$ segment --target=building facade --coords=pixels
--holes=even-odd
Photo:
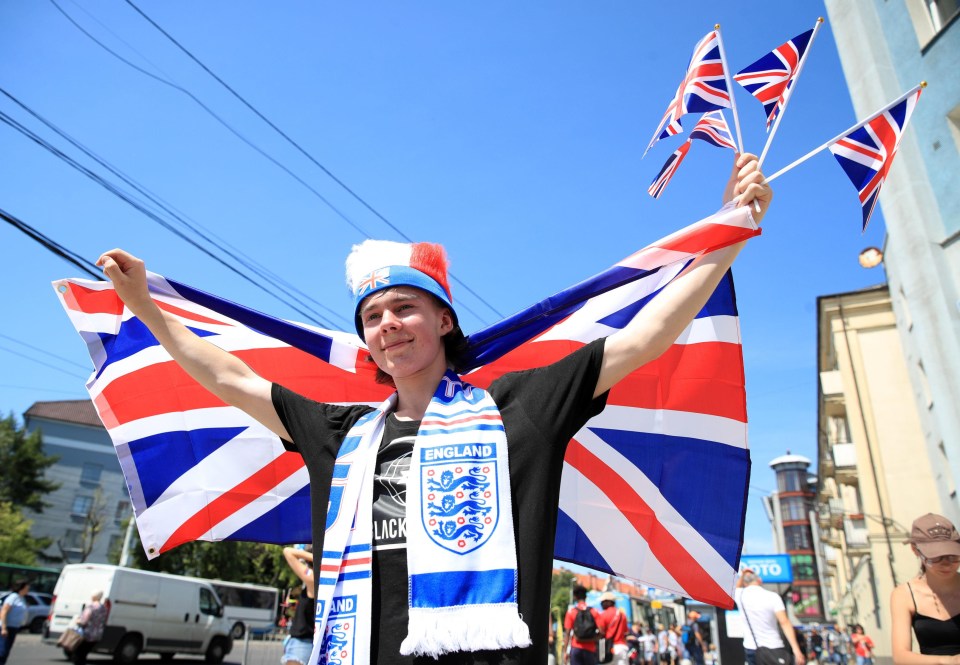
[[[879,200],[888,231],[883,252],[892,305],[906,363],[906,371],[933,474],[926,480],[935,487],[944,515],[957,522],[960,515],[955,479],[960,478],[960,380],[960,189],[956,184],[960,175],[960,77],[956,73],[960,41],[960,7],[956,0],[824,0],[857,116],[864,119],[921,81],[928,82],[903,138]]]
[[[913,519],[927,512],[944,512],[926,445],[922,421],[913,397],[900,336],[887,285],[818,298],[818,364],[819,376],[818,411],[817,538],[827,594],[827,615],[841,625],[862,624],[875,643],[878,663],[891,663],[889,598],[894,587],[917,574],[917,561],[906,542]]]
[[[59,483],[61,487],[44,498],[52,505],[39,514],[26,510],[24,515],[33,521],[32,534],[36,537],[50,537],[53,542],[41,555],[44,565],[90,562],[107,563],[111,553],[119,550],[124,534],[124,522],[132,515],[129,498],[114,447],[90,400],[35,402],[24,414],[24,425],[28,434],[40,430],[44,454],[58,456],[58,461],[46,471],[46,478]]]
[[[789,554],[793,573],[793,581],[790,587],[790,597],[793,615],[796,620],[806,623],[820,623],[824,621],[824,607],[813,532],[811,528],[810,515],[815,499],[815,485],[810,476],[809,466],[811,462],[807,457],[788,453],[769,462],[776,474],[777,492],[766,498],[768,515],[771,520],[778,552]]]

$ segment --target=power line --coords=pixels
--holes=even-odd
[[[132,8],[206,72],[218,82],[253,113],[274,130],[290,144],[374,215],[386,224],[395,232],[409,243],[413,240],[334,174],[307,151],[297,142],[283,131],[208,67],[158,24],[146,14],[131,0],[125,0]],[[505,316],[451,272],[450,277],[492,311],[500,317]],[[482,320],[475,312],[471,312]]]
[[[145,197],[157,207],[182,225],[253,273],[273,283],[303,306],[308,307],[304,299],[313,303],[333,317],[350,324],[348,319],[291,284],[228,243],[198,222],[179,212],[152,192],[128,176],[18,99],[0,86],[0,93],[4,94],[21,108],[71,144]],[[324,321],[325,325],[332,326],[323,316],[313,310]]]
[[[27,360],[53,369],[73,377],[81,379],[85,381],[88,377],[71,372],[57,366],[28,356],[3,345],[0,345],[0,349]]]
[[[95,264],[83,258],[57,243],[36,229],[0,208],[0,218],[30,237],[45,247],[50,251],[74,265],[95,279],[102,280],[102,276],[97,270]]]
[[[4,112],[0,110],[0,120],[20,132],[136,209],[166,229],[267,294],[285,304],[315,323],[329,327],[334,327],[327,319],[314,311],[313,314],[292,303],[218,256],[152,211],[132,196],[90,169],[84,166],[12,118]],[[1,92],[80,149],[86,154],[153,201],[181,223],[219,250],[229,256],[249,270],[257,273],[256,269],[197,230],[184,220],[171,212],[153,198],[148,193],[104,161],[36,114],[0,86]],[[283,287],[279,291],[287,291]],[[320,304],[325,309],[330,309]]]
[[[367,231],[357,224],[312,186],[243,135],[188,90],[168,80],[154,74],[138,66],[108,47],[80,25],[54,0],[49,0],[63,16],[82,33],[95,43],[120,61],[142,74],[187,96],[204,110],[220,124],[248,146],[293,178],[317,197],[335,213],[363,236],[370,237]]]
[[[52,353],[43,349],[4,334],[0,333],[0,337],[33,350],[44,354],[53,358],[72,365],[88,372],[91,368],[58,355]]]

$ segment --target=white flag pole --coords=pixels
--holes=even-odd
[[[823,23],[823,17],[818,18],[805,51],[800,60],[797,66],[797,70],[787,88],[785,92],[782,105],[769,134],[760,157],[758,166],[762,166],[763,162],[785,112],[796,86],[796,82],[799,78],[807,58],[812,49],[813,44],[819,30]]]
[[[737,138],[737,152],[742,154],[743,150],[743,143],[733,87],[725,54],[720,28],[720,24],[716,24],[715,29],[717,36],[718,46],[726,84],[730,100],[732,113],[733,115]]]
[[[862,127],[889,109],[903,101],[919,90],[926,87],[927,83],[923,81],[906,93],[892,102],[886,105],[863,121],[842,132],[835,137],[796,160],[765,179],[762,184],[767,184],[810,158],[828,147],[850,133]]]

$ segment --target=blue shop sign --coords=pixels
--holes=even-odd
[[[764,583],[792,583],[793,579],[791,560],[789,554],[775,554],[773,555],[745,555],[741,557],[740,566],[740,572],[745,568],[749,568],[759,575]]]

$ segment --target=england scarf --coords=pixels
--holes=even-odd
[[[498,407],[486,392],[463,382],[450,370],[443,377],[421,421],[411,458],[406,505],[409,621],[408,634],[401,646],[401,654],[436,657],[449,652],[504,649],[531,645],[529,629],[519,615],[517,604],[517,572],[506,438]],[[347,655],[358,663],[369,661],[372,598],[371,567],[373,472],[386,417],[397,406],[395,393],[374,411],[364,416],[346,435],[337,457],[332,488],[344,492],[339,511],[328,513],[317,595],[316,626],[312,663],[333,662]]]

